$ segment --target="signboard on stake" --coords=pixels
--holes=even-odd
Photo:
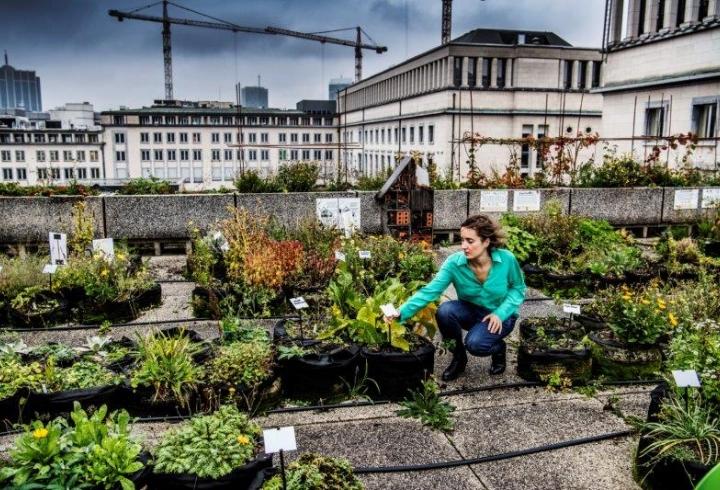
[[[42,272],[46,274],[52,274],[56,273],[57,269],[57,264],[46,264],[44,267]]]
[[[371,252],[367,250],[360,250],[358,253],[359,257],[362,259],[370,259],[371,257]]]
[[[101,252],[107,260],[113,260],[115,255],[114,252],[114,242],[113,238],[108,238],[104,239],[97,239],[92,241],[93,252]]]
[[[343,231],[347,237],[355,230],[361,228],[361,213],[360,198],[316,198],[316,214],[319,221],[324,225],[330,227],[335,227]]]
[[[263,437],[266,455],[283,451],[297,450],[297,446],[294,426],[290,426],[286,427],[281,427],[273,429],[263,429]]]
[[[291,298],[290,301],[293,306],[296,310],[299,310],[304,308],[308,308],[309,306],[305,299],[302,297],[297,297],[295,298]]]
[[[51,264],[60,265],[66,265],[68,255],[67,246],[67,238],[66,234],[61,233],[49,232],[49,240],[51,259]]]
[[[218,248],[224,253],[230,250],[230,247],[226,239],[223,234],[219,231],[218,231],[213,234],[213,240],[218,244]]]
[[[335,251],[335,259],[339,261],[346,261],[346,254],[340,251]]]
[[[699,388],[701,385],[696,370],[673,370],[672,373],[677,387],[682,387],[686,388],[691,387]]]
[[[579,315],[581,311],[580,305],[568,304],[564,304],[563,307],[563,311],[566,313],[572,314]]]
[[[480,193],[480,212],[508,212],[508,200],[509,194],[507,190],[482,190]]]
[[[520,211],[540,211],[540,192],[536,190],[514,190],[513,211],[517,212]]]

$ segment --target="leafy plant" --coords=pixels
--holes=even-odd
[[[278,360],[286,360],[298,358],[301,358],[306,355],[309,351],[303,347],[298,345],[293,345],[289,346],[278,346]]]
[[[2,267],[2,273],[0,273],[0,295],[10,299],[15,297],[26,289],[32,287],[43,286],[49,283],[47,278],[42,272],[43,267],[47,262],[47,258],[34,255],[29,255],[24,258],[0,256],[0,267]]]
[[[261,433],[261,428],[249,420],[247,416],[231,406],[223,406],[211,415],[197,416],[177,428],[169,430],[163,437],[155,452],[155,471],[176,474],[191,474],[201,478],[219,478],[248,462],[258,452],[257,441]]]
[[[300,458],[289,465],[286,469],[286,490],[362,490],[364,487],[360,480],[354,475],[349,462],[343,459],[327,457],[312,453],[305,453]],[[266,490],[280,490],[284,489],[281,475],[276,475],[265,483],[261,489]]]
[[[237,191],[241,193],[270,193],[281,192],[282,189],[275,179],[265,179],[260,176],[256,170],[252,169],[248,169],[239,173],[234,181],[234,185]]]
[[[218,261],[218,259],[212,238],[208,235],[203,237],[198,228],[194,227],[190,230],[192,249],[187,258],[190,279],[199,284],[205,286],[209,285],[213,277],[213,267]]]
[[[374,387],[375,391],[379,393],[380,389],[376,381],[368,376],[368,366],[366,362],[364,372],[360,376],[360,367],[356,366],[352,383],[342,377],[340,378],[347,391],[347,399],[352,400],[359,400],[370,401],[372,400],[367,391],[372,387]]]
[[[667,370],[695,370],[702,381],[702,392],[708,403],[720,408],[720,324],[715,320],[709,320],[694,322],[676,330],[670,344],[670,352],[667,364]]]
[[[79,255],[84,255],[85,251],[91,246],[94,235],[94,219],[92,214],[88,211],[86,201],[79,201],[73,205],[72,215],[73,225],[72,233],[70,235],[68,244],[72,254]]]
[[[126,195],[146,195],[171,194],[175,193],[171,183],[165,180],[162,180],[155,177],[145,178],[142,177],[138,178],[132,179],[123,185],[118,191],[119,194]]]
[[[67,368],[56,368],[52,356],[43,370],[43,385],[51,392],[93,388],[121,383],[122,377],[110,371],[102,365],[91,361],[80,361]]]
[[[219,347],[217,354],[210,362],[205,372],[207,381],[213,386],[227,390],[231,388],[235,390],[242,389],[252,389],[270,377],[273,360],[273,352],[269,341],[266,336],[264,339],[247,342],[236,342]]]
[[[15,394],[18,390],[25,389],[36,391],[40,389],[42,385],[42,366],[36,362],[25,364],[18,359],[13,357],[0,357],[0,400],[3,400]]]
[[[448,432],[452,431],[454,427],[454,423],[450,415],[456,408],[442,400],[439,395],[439,388],[434,379],[431,378],[423,382],[422,390],[411,392],[411,399],[400,402],[400,405],[404,407],[396,412],[398,416],[417,418],[425,425],[444,432]]]
[[[316,164],[308,162],[294,162],[279,166],[276,178],[277,184],[286,192],[310,192],[315,186],[319,176],[319,168]]]

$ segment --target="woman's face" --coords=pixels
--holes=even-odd
[[[468,260],[474,260],[482,256],[486,253],[491,239],[483,239],[477,235],[476,231],[470,228],[462,227],[460,231],[461,233],[461,247],[465,255]]]

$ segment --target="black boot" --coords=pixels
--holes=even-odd
[[[506,353],[507,347],[505,342],[501,340],[501,346],[500,350],[496,353],[492,355],[491,360],[492,358],[491,366],[489,370],[489,374],[496,375],[501,374],[505,371],[506,367]]]
[[[462,353],[458,353],[454,354],[450,364],[443,373],[441,377],[442,381],[451,381],[457,379],[459,375],[463,373],[467,364],[467,354],[465,353],[464,346],[462,346]]]

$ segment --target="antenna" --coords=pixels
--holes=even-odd
[[[5,50],[4,53],[5,65],[9,65],[8,58],[7,50]]]
[[[258,75],[258,87],[262,86],[261,85],[261,77],[262,76]]]

